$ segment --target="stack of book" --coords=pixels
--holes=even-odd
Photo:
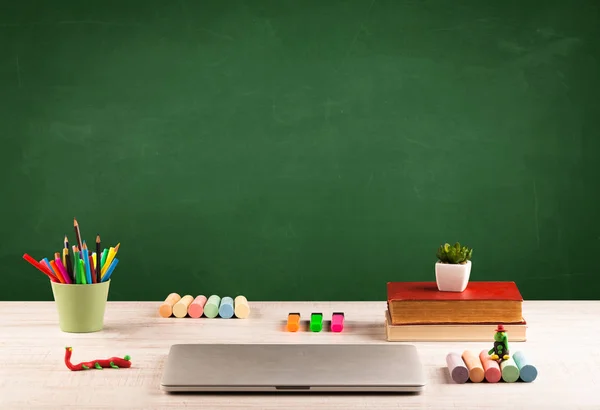
[[[514,282],[470,282],[465,292],[440,292],[435,282],[388,282],[387,287],[387,299],[388,309],[385,315],[387,341],[471,341],[476,342],[493,340],[495,329],[498,324],[503,324],[506,330],[510,341],[525,341],[527,324],[522,314],[523,298]]]

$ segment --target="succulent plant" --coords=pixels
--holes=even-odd
[[[472,255],[472,249],[465,246],[461,246],[457,241],[453,246],[447,243],[439,247],[436,255],[440,262],[444,263],[453,264],[463,264],[470,260]]]

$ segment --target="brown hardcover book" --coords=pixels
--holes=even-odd
[[[388,308],[392,325],[407,324],[487,323],[492,324],[505,323],[519,323],[523,321],[522,306],[523,298],[514,282],[470,282],[464,292],[442,292],[438,290],[435,282],[388,282],[387,287]]]
[[[385,316],[386,335],[387,340],[391,342],[449,342],[453,341],[468,342],[488,342],[492,344],[497,324],[444,324],[392,325],[388,310]],[[527,324],[524,318],[521,323],[504,324],[509,342],[522,342],[526,341]]]

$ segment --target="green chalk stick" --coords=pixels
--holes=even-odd
[[[500,365],[502,373],[502,379],[506,382],[516,382],[519,378],[520,373],[518,367],[512,357],[507,360],[502,361]]]
[[[204,313],[207,318],[214,318],[218,316],[221,299],[218,295],[211,295],[208,299],[204,307]]]

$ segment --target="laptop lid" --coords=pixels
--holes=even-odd
[[[393,343],[374,345],[334,344],[321,345],[315,344],[178,344],[171,347],[163,372],[161,386],[164,391],[171,392],[315,392],[420,392],[425,384],[425,374],[414,345]]]

